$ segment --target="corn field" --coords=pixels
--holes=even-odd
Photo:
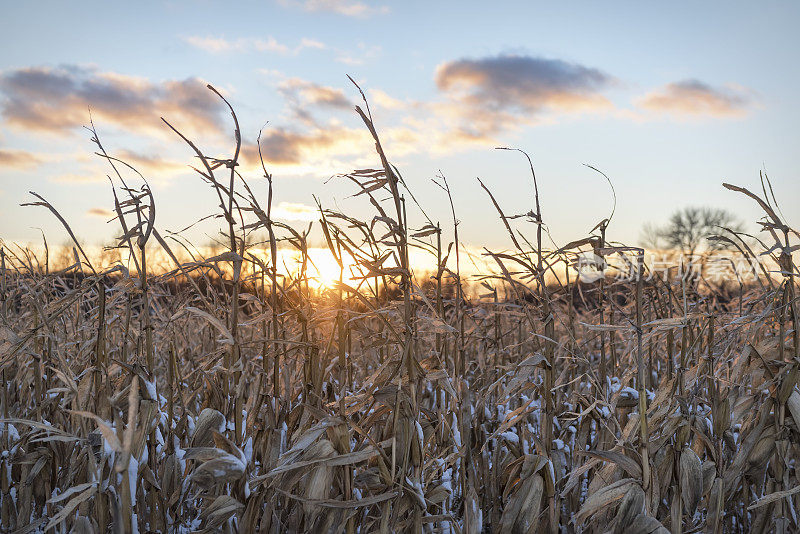
[[[263,161],[263,177],[240,175],[241,133],[232,107],[233,147],[229,160],[211,157],[165,119],[165,128],[184,142],[200,183],[216,192],[227,250],[210,257],[197,255],[180,237],[157,229],[157,201],[143,176],[107,152],[92,125],[93,140],[110,169],[122,260],[100,267],[84,250],[54,203],[34,193],[29,209],[58,218],[75,243],[70,264],[52,267],[48,256],[3,242],[0,317],[1,400],[0,532],[375,532],[522,533],[791,532],[800,530],[800,409],[796,231],[785,224],[766,176],[762,194],[724,183],[729,195],[744,194],[763,209],[760,240],[721,230],[717,238],[742,257],[771,260],[753,281],[730,288],[679,275],[647,277],[643,250],[618,244],[606,233],[610,217],[562,248],[548,247],[545,200],[536,193],[525,216],[507,215],[486,185],[486,217],[500,217],[512,250],[483,252],[493,271],[464,277],[457,209],[445,176],[436,179],[453,212],[451,221],[428,220],[424,204],[443,200],[415,198],[384,151],[366,99],[355,109],[374,140],[377,166],[341,175],[375,211],[367,221],[321,206],[315,227],[340,267],[340,280],[323,287],[311,283],[310,228],[294,228],[272,218],[273,178]],[[588,251],[601,267],[612,256],[627,258],[634,276],[626,281],[603,276],[588,282],[578,277],[574,262]],[[422,273],[408,260],[410,248],[428,251],[435,269]],[[286,247],[301,257],[297,269],[287,273],[276,257]],[[512,152],[535,185],[537,177],[527,154]],[[157,251],[171,260],[168,269],[154,269],[148,255]],[[265,236],[262,250],[251,246],[254,236]]]

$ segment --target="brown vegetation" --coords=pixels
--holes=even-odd
[[[156,203],[147,184],[131,188],[117,171],[114,194],[121,246],[133,257],[133,272],[122,263],[97,271],[76,240],[74,264],[51,273],[47,261],[5,248],[2,255],[0,352],[3,454],[0,460],[0,530],[76,532],[377,532],[756,532],[797,530],[800,417],[797,272],[791,256],[797,234],[777,215],[774,200],[731,185],[725,187],[753,198],[766,212],[760,224],[770,240],[766,248],[781,271],[733,294],[700,290],[700,285],[678,276],[644,281],[641,249],[608,245],[606,219],[589,235],[555,251],[543,247],[543,217],[538,191],[523,222],[534,226],[532,240],[519,232],[520,217],[507,216],[484,186],[516,249],[508,253],[485,252],[499,270],[480,279],[484,295],[465,294],[461,275],[457,214],[451,198],[453,236],[429,219],[418,229],[407,220],[406,200],[417,203],[383,150],[368,107],[355,108],[374,140],[380,166],[345,175],[376,210],[373,220],[363,221],[320,207],[319,228],[341,267],[341,279],[330,288],[313,288],[307,274],[308,232],[272,220],[273,182],[265,164],[266,194],[254,190],[236,169],[242,141],[236,120],[234,155],[226,160],[210,158],[174,128],[196,156],[198,175],[217,192],[229,250],[214,257],[181,261],[156,226]],[[634,280],[578,282],[572,265],[582,249],[601,259],[620,254],[630,259]],[[429,249],[439,268],[428,281],[416,276],[408,258],[411,245]],[[295,276],[280,274],[276,249],[288,245],[300,251],[303,264]],[[171,272],[148,273],[148,245],[160,247],[175,263]],[[249,235],[266,233],[270,253],[263,257],[248,251]],[[757,254],[733,232],[725,237],[747,257]],[[94,133],[99,152],[119,172],[125,164],[109,156]],[[47,208],[69,228],[53,206],[39,196],[34,205]],[[442,176],[438,182],[449,199],[450,187]]]

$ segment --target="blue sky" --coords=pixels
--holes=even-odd
[[[508,247],[502,226],[475,177],[483,179],[509,214],[532,209],[532,186],[521,155],[493,150],[495,146],[518,146],[532,155],[540,185],[544,219],[559,244],[584,236],[612,207],[607,183],[583,163],[601,168],[615,183],[618,205],[609,234],[622,242],[637,243],[643,222],[663,222],[674,209],[689,205],[710,205],[732,209],[750,225],[760,215],[754,205],[721,187],[723,180],[757,189],[759,170],[768,171],[789,223],[800,224],[800,172],[793,157],[798,141],[800,70],[797,66],[799,5],[791,2],[570,3],[540,2],[499,3],[435,2],[363,3],[351,0],[285,0],[274,2],[141,2],[136,5],[100,2],[5,4],[0,61],[0,237],[8,241],[38,241],[41,226],[52,242],[63,242],[66,236],[43,210],[18,207],[32,189],[49,199],[88,243],[108,242],[118,231],[105,214],[113,207],[106,166],[97,156],[83,125],[88,123],[88,105],[106,149],[138,167],[154,187],[160,229],[177,230],[215,211],[215,196],[188,168],[193,154],[157,120],[162,114],[209,153],[220,157],[230,151],[230,117],[203,85],[210,82],[231,100],[241,121],[248,154],[242,167],[258,191],[266,190],[252,155],[258,129],[264,127],[266,162],[275,177],[278,212],[299,225],[312,217],[313,193],[326,205],[363,218],[372,212],[344,179],[327,180],[334,174],[376,164],[371,143],[352,108],[359,95],[345,76],[352,75],[366,92],[389,154],[432,219],[448,222],[446,200],[431,180],[441,170],[453,188],[464,241],[476,246]],[[206,223],[188,234],[199,245],[214,235],[214,226]]]

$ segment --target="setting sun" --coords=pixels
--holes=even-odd
[[[330,288],[334,286],[335,282],[339,281],[340,275],[345,282],[349,276],[350,269],[346,263],[344,266],[344,272],[343,274],[338,263],[329,250],[319,248],[309,250],[309,255],[311,263],[309,270],[311,283],[319,288]]]

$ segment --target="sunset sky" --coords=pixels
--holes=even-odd
[[[233,139],[231,117],[205,85],[210,82],[228,97],[240,118],[245,145],[243,170],[257,191],[267,196],[253,146],[260,127],[266,163],[275,177],[277,214],[295,225],[314,219],[312,193],[326,206],[363,218],[373,214],[348,181],[330,176],[377,164],[369,136],[352,108],[360,98],[348,74],[364,88],[388,153],[429,215],[449,226],[447,199],[431,181],[441,170],[453,188],[464,241],[475,246],[507,247],[509,242],[491,204],[475,178],[481,177],[510,215],[533,209],[533,191],[526,162],[520,154],[493,150],[497,146],[519,147],[531,154],[540,184],[544,220],[559,245],[583,236],[612,209],[612,196],[606,180],[582,164],[601,168],[615,184],[618,204],[609,235],[635,245],[644,222],[662,223],[675,208],[708,204],[733,210],[754,230],[758,207],[720,186],[726,181],[759,190],[758,171],[768,172],[789,224],[800,225],[798,65],[800,6],[797,2],[573,2],[568,9],[560,2],[424,2],[370,3],[353,0],[265,0],[232,4],[225,2],[4,2],[0,62],[0,239],[36,243],[42,227],[51,242],[62,244],[67,238],[53,217],[40,208],[18,207],[35,190],[53,203],[88,244],[106,243],[120,231],[107,214],[113,206],[107,165],[96,156],[87,130],[90,106],[95,125],[108,152],[136,166],[154,187],[159,228],[176,231],[217,210],[215,195],[187,166],[195,163],[191,152],[158,118],[164,116],[210,155],[229,158]],[[209,241],[214,228],[202,225],[188,234],[198,245]]]

